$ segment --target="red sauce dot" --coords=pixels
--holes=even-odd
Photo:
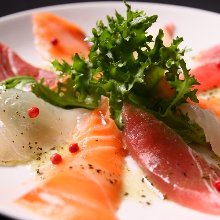
[[[58,39],[56,38],[52,38],[51,40],[51,44],[54,45],[54,46],[58,44]]]
[[[28,114],[30,118],[36,118],[39,114],[39,108],[37,107],[32,107],[28,109]]]
[[[50,158],[51,162],[56,165],[57,164],[61,163],[62,162],[62,158],[60,154],[56,153],[54,153]]]
[[[214,186],[216,189],[217,190],[220,192],[220,180],[216,180],[214,183]]]
[[[77,143],[73,143],[69,145],[69,151],[72,153],[76,153],[79,149],[79,147]]]
[[[218,61],[216,65],[217,65],[218,68],[220,68],[220,61]]]

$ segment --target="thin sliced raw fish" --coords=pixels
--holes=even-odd
[[[60,219],[89,220],[93,219],[100,220],[109,220],[116,219],[115,212],[119,205],[121,197],[122,180],[122,176],[124,160],[124,153],[122,141],[122,135],[111,118],[110,120],[106,107],[101,108],[93,111],[86,120],[79,125],[75,133],[74,140],[80,145],[80,151],[76,154],[69,154],[64,158],[62,163],[54,167],[52,176],[45,183],[29,192],[20,198],[17,202],[36,212],[52,219]]]
[[[216,87],[220,87],[220,61],[212,61],[199,66],[192,69],[190,72],[191,75],[195,76],[195,77],[200,84],[201,85],[196,86],[196,89],[197,87],[199,93],[205,91],[216,88]]]
[[[50,61],[54,59],[63,60],[70,63],[72,62],[72,56],[77,53],[87,58],[90,49],[89,45],[85,40],[86,36],[84,32],[76,25],[67,21],[66,20],[51,13],[47,12],[42,12],[40,13],[35,13],[33,16],[33,35],[34,33],[36,47],[40,53],[43,57],[45,59]]]
[[[196,62],[200,63],[204,63],[203,64],[208,62],[215,61],[220,61],[220,45],[217,45],[202,51],[194,58]]]
[[[35,67],[30,64],[26,62],[7,46],[1,43],[0,44],[0,81],[4,80],[10,77],[17,76],[31,76],[39,80],[43,78],[45,79],[44,83],[52,88],[55,84],[56,86],[57,77],[55,73]]]
[[[175,25],[173,23],[169,23],[167,24],[163,27],[164,35],[163,41],[165,46],[170,46],[170,45],[172,42],[175,30]]]
[[[209,110],[215,114],[219,117],[220,117],[220,97],[210,97],[209,99],[201,98],[200,96],[198,105],[203,109],[207,109]]]
[[[134,107],[130,105],[125,105],[123,109],[124,133],[124,137],[128,150],[132,156],[143,169],[149,179],[168,199],[190,208],[203,212],[213,214],[220,214],[220,194],[213,185],[214,181],[220,179],[220,170],[207,162],[199,155],[195,152],[170,128],[150,114]]]
[[[220,157],[220,146],[219,148],[220,138],[219,132],[220,130],[220,117],[219,119],[220,113],[220,108],[219,103],[220,105],[220,101],[219,99],[217,103],[214,103],[210,100],[200,99],[200,101],[197,105],[193,104],[184,104],[180,107],[183,113],[188,115],[191,120],[192,121],[196,122],[204,131],[206,139],[206,141],[210,143],[213,152]]]

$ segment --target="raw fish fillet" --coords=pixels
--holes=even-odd
[[[54,173],[51,178],[40,186],[27,193],[18,200],[18,203],[23,205],[28,208],[51,219],[80,220],[111,220],[116,219],[115,213],[119,205],[121,198],[122,176],[124,161],[124,153],[122,141],[122,135],[111,118],[110,120],[106,107],[100,109],[94,110],[88,118],[80,124],[75,133],[74,141],[78,143],[80,147],[80,151],[76,154],[70,155],[64,158],[62,163],[54,167]]]
[[[190,72],[191,75],[195,76],[195,77],[200,84],[194,87],[198,89],[198,92],[201,92],[220,87],[220,61],[210,61],[210,62],[200,65],[192,69]]]
[[[58,59],[59,61],[64,60],[67,62],[72,63],[72,56],[77,53],[87,58],[90,49],[89,44],[85,40],[86,36],[84,32],[76,25],[67,21],[66,20],[51,13],[47,12],[42,12],[33,14],[33,35],[34,33],[36,47],[44,59],[48,60],[50,61],[54,59]]]
[[[45,78],[45,84],[51,87],[55,86],[56,85],[57,77],[55,73],[35,67],[30,64],[26,62],[7,46],[1,43],[0,44],[0,81],[4,80],[10,77],[22,75],[20,76],[31,76],[37,79],[38,80]]]
[[[129,152],[146,173],[148,179],[169,199],[182,205],[202,212],[220,215],[220,194],[214,186],[214,180],[220,180],[220,170],[207,162],[198,154],[194,151],[170,128],[150,114],[130,105],[125,105],[123,109],[124,133],[124,138]]]

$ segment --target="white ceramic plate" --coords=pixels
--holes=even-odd
[[[104,19],[107,14],[113,14],[115,9],[121,12],[125,13],[125,7],[122,3],[114,2],[100,2],[96,3],[87,3],[71,4],[52,7],[48,7],[7,16],[0,19],[0,41],[10,46],[26,60],[34,64],[39,66],[43,63],[36,51],[34,47],[32,32],[31,17],[32,13],[38,11],[51,11],[78,24],[89,34],[92,27],[95,26],[96,20]],[[177,26],[176,33],[179,36],[183,36],[185,41],[183,45],[193,49],[191,55],[195,54],[200,50],[220,43],[220,15],[215,13],[183,7],[177,6],[148,3],[131,3],[133,8],[145,10],[150,15],[155,14],[159,15],[158,22],[153,26],[153,32],[165,24],[172,22]],[[219,219],[219,217],[206,215],[180,206],[170,202],[159,200],[151,205],[146,205],[139,203],[138,198],[128,198],[124,199],[118,212],[118,217],[122,220],[145,219],[162,220],[166,219],[173,220],[178,218],[178,220],[192,219],[197,220],[210,220]],[[0,168],[0,213],[20,219],[41,219],[36,215],[21,208],[16,206],[13,202],[18,196],[30,189],[35,185],[31,172],[25,167],[16,167],[12,168]]]

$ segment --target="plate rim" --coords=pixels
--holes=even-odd
[[[117,5],[121,5],[125,4],[123,2],[115,1],[91,1],[87,2],[80,2],[66,3],[54,5],[39,7],[31,9],[21,11],[10,14],[0,17],[0,24],[16,18],[19,17],[26,16],[32,13],[44,10],[54,11],[59,10],[64,10],[69,8],[70,7],[82,8],[85,7],[97,7],[97,3],[99,6],[112,6],[112,4]],[[162,7],[177,8],[181,10],[186,10],[197,11],[198,13],[202,13],[215,15],[219,16],[220,14],[220,13],[194,7],[180,5],[171,4],[163,3],[145,2],[139,1],[129,1],[128,4],[133,5],[148,5],[152,6],[156,5],[160,7]]]
[[[33,13],[41,11],[47,11],[45,10],[52,11],[56,11],[63,10],[71,8],[81,8],[94,7],[92,8],[99,7],[106,7],[111,6],[109,7],[114,7],[120,6],[124,4],[123,2],[115,1],[91,1],[89,2],[81,2],[69,3],[54,5],[35,8],[14,13],[0,17],[0,25],[6,22],[12,21],[15,19],[20,18],[31,15]],[[135,1],[131,1],[129,2],[128,2],[131,6],[135,4],[136,6],[134,7],[138,7],[142,5],[157,6],[161,7],[159,8],[164,8],[168,7],[172,10],[174,9],[185,10],[193,12],[202,13],[211,15],[216,16],[220,18],[220,13],[215,12],[203,9],[192,7],[179,5],[162,3],[146,2]],[[15,216],[15,214],[10,215],[9,216],[7,212],[3,212],[1,209],[0,213],[0,217],[17,220],[21,218]]]

